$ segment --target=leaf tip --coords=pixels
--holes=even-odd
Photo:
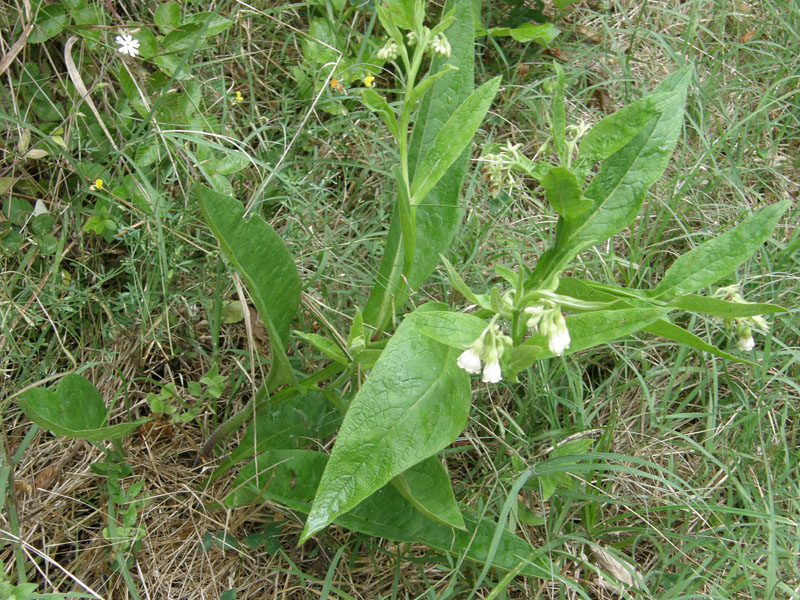
[[[315,508],[313,505],[308,516],[302,533],[298,541],[298,546],[302,544],[317,533],[321,531],[331,523],[332,519],[316,514]]]
[[[297,547],[299,547],[303,545],[313,534],[308,531],[308,527],[306,526],[303,531],[297,542]]]

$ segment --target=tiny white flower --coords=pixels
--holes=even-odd
[[[451,53],[451,47],[447,39],[444,34],[440,33],[436,34],[430,42],[430,46],[433,51],[441,55],[446,57],[450,57]]]
[[[418,38],[415,32],[410,30],[407,34],[407,43],[409,47],[411,47],[415,46],[418,40]]]
[[[751,351],[754,347],[754,339],[752,335],[745,337],[739,337],[737,341],[737,347],[742,351]]]
[[[482,381],[486,383],[497,383],[502,380],[501,370],[499,362],[496,360],[486,364],[483,370],[483,374]]]
[[[471,374],[477,374],[481,372],[481,358],[474,348],[469,348],[460,355],[457,360],[457,365],[466,371]]]
[[[118,46],[117,51],[124,54],[134,57],[138,56],[140,42],[128,33],[122,33],[116,36],[115,40]]]

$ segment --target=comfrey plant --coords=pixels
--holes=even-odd
[[[271,337],[271,370],[251,403],[212,437],[205,451],[257,412],[242,444],[214,471],[213,479],[245,457],[257,455],[240,473],[225,503],[229,508],[267,499],[308,514],[301,542],[333,523],[397,541],[416,541],[481,562],[527,574],[549,576],[551,570],[543,562],[519,560],[536,552],[526,542],[490,520],[473,514],[456,501],[440,452],[460,435],[467,423],[471,398],[470,374],[480,374],[484,383],[512,380],[540,360],[578,351],[645,331],[733,361],[748,362],[708,343],[670,319],[676,310],[720,317],[736,330],[742,351],[753,347],[750,325],[765,326],[760,315],[784,310],[773,305],[746,303],[732,286],[710,296],[695,293],[730,275],[763,244],[789,203],[765,206],[740,224],[677,258],[653,289],[636,290],[563,275],[577,254],[612,237],[636,219],[648,189],[664,171],[680,134],[692,69],[687,66],[669,76],[650,93],[592,126],[567,128],[563,100],[565,75],[556,67],[551,139],[558,163],[533,162],[512,146],[487,173],[502,186],[521,171],[537,180],[558,219],[550,248],[529,261],[520,256],[514,268],[494,266],[504,284],[483,293],[473,291],[445,258],[463,217],[459,202],[473,138],[499,87],[498,78],[473,89],[474,24],[471,2],[450,2],[439,22],[425,27],[424,0],[394,0],[376,4],[377,15],[388,37],[380,51],[382,60],[393,61],[402,84],[399,101],[391,105],[378,88],[362,89],[362,102],[379,116],[395,140],[399,159],[392,172],[397,193],[379,275],[363,310],[356,310],[348,335],[290,332],[300,296],[300,278],[289,252],[275,231],[259,215],[245,219],[241,202],[198,184],[195,195],[227,259],[240,272]],[[469,314],[432,301],[408,313],[408,296],[442,263],[453,286],[473,305]],[[307,375],[286,351],[293,339],[307,342],[331,361],[321,371]],[[342,419],[331,454],[298,447],[301,437],[328,435]],[[342,416],[330,419],[321,407],[329,400]],[[286,407],[307,413],[301,422]]]

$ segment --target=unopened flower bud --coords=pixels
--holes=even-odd
[[[545,312],[544,306],[540,305],[533,305],[535,306],[528,307],[524,309],[524,312],[529,315],[528,319],[526,324],[528,328],[532,329],[533,331],[537,331],[539,324],[543,317]]]
[[[763,331],[769,331],[769,324],[763,316],[759,315],[755,315],[749,318],[752,325]]]

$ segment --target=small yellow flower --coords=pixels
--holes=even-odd
[[[93,190],[103,190],[104,188],[104,184],[103,180],[99,178],[95,180],[93,185],[89,187]]]
[[[243,102],[244,100],[242,93],[240,91],[236,91],[235,96],[235,102]]]
[[[370,88],[374,87],[374,83],[375,77],[371,74],[366,77],[363,80],[364,85],[368,88]]]

